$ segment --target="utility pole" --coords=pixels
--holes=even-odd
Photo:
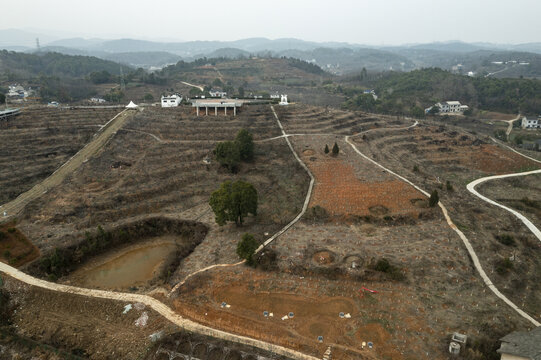
[[[36,38],[36,46],[38,54],[40,51],[41,53],[40,41],[39,43],[39,38]]]

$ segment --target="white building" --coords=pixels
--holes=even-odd
[[[425,109],[425,113],[429,113],[434,106],[438,107],[439,109],[439,113],[442,114],[460,114],[469,109],[469,106],[465,105],[463,105],[458,101],[446,101],[444,102],[440,102],[431,107]]]
[[[281,95],[281,100],[279,104],[280,105],[288,105],[288,102],[287,95]]]
[[[182,96],[181,96],[177,94],[173,94],[175,95],[166,96],[162,96],[161,99],[161,107],[175,107],[179,106],[182,100]]]
[[[94,97],[90,99],[91,102],[96,103],[106,103],[106,100],[102,98],[101,98]]]
[[[537,129],[541,128],[541,115],[536,119],[531,119],[533,118],[528,119],[527,117],[523,117],[521,125],[522,128],[527,129]]]
[[[225,98],[227,96],[227,92],[216,90],[212,90],[208,92],[211,97]]]

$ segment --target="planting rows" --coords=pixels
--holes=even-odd
[[[396,134],[388,134],[384,131],[369,134],[365,140],[356,137],[356,142],[375,157],[391,158],[398,163],[411,165],[412,169],[416,164],[420,169],[429,168],[435,173],[443,174],[451,172],[473,172],[481,175],[482,173],[497,174],[523,170],[535,165],[534,163],[512,152],[508,151],[486,141],[475,138],[470,135],[448,130],[441,127],[429,126],[412,129]]]
[[[148,109],[151,114],[143,112],[136,117],[126,128],[152,133],[165,141],[171,140],[190,141],[195,140],[199,141],[208,140],[217,141],[232,140],[240,128],[244,128],[251,132],[256,140],[280,135],[280,132],[273,119],[268,106],[263,107],[243,106],[236,117],[232,116],[214,115],[213,111],[209,110],[209,115],[197,117],[194,110],[190,108],[157,109]]]
[[[296,105],[294,106],[277,108],[278,114],[286,131],[290,134],[302,133],[315,134],[319,134],[324,133],[349,135],[381,126],[394,126],[402,124],[401,121],[388,117],[380,116],[376,117],[370,114],[357,113],[302,105]]]
[[[247,108],[239,118],[213,117],[196,118],[183,112],[169,113],[163,109],[147,108],[128,122],[109,143],[104,151],[98,156],[88,160],[74,176],[61,187],[42,197],[27,209],[25,227],[39,246],[54,246],[55,240],[46,237],[47,230],[60,237],[56,231],[61,227],[62,232],[93,230],[99,225],[120,222],[131,218],[159,214],[177,216],[188,209],[207,204],[211,193],[225,180],[243,179],[252,182],[258,190],[260,199],[259,222],[279,225],[291,220],[301,206],[307,180],[283,140],[256,144],[254,163],[242,163],[238,174],[231,174],[214,162],[213,149],[218,141],[234,139],[235,135],[242,127],[247,127],[258,138],[266,138],[278,135],[279,131],[267,108]],[[165,141],[159,141],[147,134],[148,131]],[[202,137],[207,141],[191,141]]]
[[[537,270],[541,264],[539,243],[535,236],[516,218],[502,209],[483,202],[472,195],[466,189],[466,185],[475,179],[493,174],[511,173],[538,168],[538,164],[502,147],[499,147],[486,138],[478,138],[457,128],[446,126],[428,124],[417,128],[399,132],[376,131],[366,135],[365,139],[358,137],[354,139],[359,150],[380,163],[412,181],[428,191],[438,190],[441,201],[445,204],[453,221],[471,242],[488,276],[505,295],[529,314],[540,314],[541,306],[540,280]],[[508,203],[512,200],[506,196]],[[515,205],[520,201],[516,198]],[[519,197],[521,192],[515,192]]]
[[[0,205],[13,199],[51,174],[89,141],[94,133],[104,124],[118,113],[118,110],[104,109],[25,109],[20,115],[7,121],[0,122],[0,147],[2,155],[0,159],[0,166],[2,170],[0,174]]]

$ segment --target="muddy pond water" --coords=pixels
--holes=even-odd
[[[174,236],[173,237],[161,238],[151,241],[117,250],[112,253],[93,260],[74,272],[70,277],[70,281],[86,287],[115,289],[120,288],[127,288],[133,286],[143,285],[157,276],[170,256],[176,252],[177,246]]]

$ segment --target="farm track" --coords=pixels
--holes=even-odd
[[[3,155],[0,159],[0,165],[4,171],[0,172],[0,188],[2,192],[0,196],[0,203],[6,203],[14,199],[47,177],[92,139],[93,134],[115,115],[119,112],[111,109],[105,110],[88,109],[76,110],[42,109],[26,109],[16,118],[0,124],[0,141]]]
[[[445,206],[444,206],[441,201],[437,203],[441,209],[448,224],[459,236],[463,242],[470,256],[477,271],[485,283],[494,294],[503,301],[521,316],[537,327],[541,325],[540,323],[517,306],[509,299],[495,286],[487,275],[482,266],[476,253],[467,237],[464,234],[452,221]],[[350,141],[351,136],[346,136],[346,141],[354,150],[356,152],[364,158],[414,187],[428,197],[431,195],[404,177],[392,171],[358,150],[354,143]],[[521,173],[509,175],[521,176]],[[541,170],[533,172],[538,174]],[[476,181],[475,181],[469,184],[476,184]]]
[[[103,147],[119,129],[123,126],[126,121],[132,114],[126,111],[122,111],[113,118],[96,134],[94,139],[86,145],[74,155],[51,175],[41,182],[35,185],[34,187],[18,196],[16,199],[0,206],[0,211],[8,216],[2,216],[1,222],[7,221],[24,209],[28,203],[38,198],[45,193],[61,183],[75,170]]]
[[[149,296],[87,289],[46,282],[32,277],[0,262],[0,271],[28,284],[55,291],[92,297],[104,298],[113,300],[131,302],[141,302],[149,306],[170,321],[188,330],[222,339],[260,348],[296,359],[316,359],[315,357],[300,353],[296,351],[253,339],[210,328],[183,318],[173,312],[168,306]],[[448,216],[446,208],[440,202],[439,204],[450,227],[458,233],[472,257],[476,268],[487,285],[496,295],[521,315],[537,326],[540,324],[517,307],[502,294],[498,290],[490,281],[484,272],[475,253],[468,240],[456,227]],[[287,135],[273,107],[272,109],[283,135],[274,138],[284,138],[300,164],[309,173],[311,178],[310,187],[301,213],[289,224],[279,232],[265,242],[264,246],[286,231],[301,218],[308,205],[314,178],[294,150],[288,138],[294,135]],[[429,194],[418,187],[405,178],[389,170],[360,152],[353,143],[349,141],[350,136],[346,136],[345,140],[356,152],[371,162],[404,181],[428,196]],[[222,264],[212,266],[234,266],[238,264]],[[296,136],[313,135],[306,132],[306,134],[293,134]],[[205,268],[197,272],[209,270]],[[155,157],[159,156],[157,150]],[[416,123],[410,127],[416,126]]]
[[[445,206],[439,201],[439,205],[448,224],[460,237],[471,257],[477,271],[485,283],[494,294],[503,301],[521,316],[536,326],[541,326],[541,324],[517,306],[503,294],[497,288],[487,276],[470,242],[452,221]],[[407,151],[413,145],[418,145],[411,134],[405,134],[393,135],[392,152],[388,148],[389,144],[387,139],[384,134],[371,140],[371,145],[380,150],[377,155],[372,151],[372,157],[377,159],[380,154],[387,158],[391,157],[398,161],[402,156],[407,156]],[[359,151],[353,142],[349,141],[353,136],[345,136],[345,140],[353,149],[357,153],[367,160],[412,186],[428,197],[430,194],[400,175],[388,169],[375,160]],[[442,156],[438,159],[426,159],[427,163],[429,161],[443,164],[451,162],[460,163],[461,157],[457,154],[452,156],[447,152],[442,152]],[[425,154],[438,153],[440,148],[440,143],[434,141],[428,137],[422,139],[426,143],[421,152]],[[296,130],[308,124],[308,121],[304,121],[304,117],[299,117],[295,116],[295,120],[301,120],[300,123],[295,124],[290,127]],[[453,140],[458,144],[469,145],[471,138]],[[371,132],[371,135],[377,135],[379,129],[375,128],[363,133]],[[531,160],[537,161],[511,149],[514,152]],[[404,150],[400,152],[394,151],[397,146]],[[414,125],[410,126],[406,129],[416,127],[417,121]],[[454,135],[449,133],[445,136],[453,137]],[[318,112],[317,115],[324,115],[324,112]],[[521,173],[509,175],[522,176]],[[540,170],[531,173],[540,173]],[[310,118],[311,114],[305,117]],[[327,135],[337,135],[331,133]],[[357,133],[355,136],[362,135]]]
[[[211,328],[181,317],[165,304],[154,298],[147,295],[124,293],[83,288],[53,283],[32,277],[6,264],[0,262],[0,271],[18,280],[30,285],[49,290],[65,293],[132,303],[139,302],[144,304],[152,309],[174,324],[188,331],[224,340],[255,347],[294,359],[305,360],[315,360],[319,358],[301,353],[297,351],[246,337]]]
[[[527,172],[490,176],[474,180],[467,185],[467,190],[471,193],[487,203],[497,206],[509,212],[515,216],[526,225],[531,232],[541,241],[541,231],[528,219],[517,211],[501,204],[482,195],[474,189],[475,187],[483,183],[488,181],[507,178],[524,176],[536,174],[541,174],[541,170],[536,170]],[[505,145],[502,145],[508,148],[520,155],[525,157],[534,162],[541,163],[541,161],[520,153],[513,149]],[[512,121],[510,125],[512,128]]]
[[[295,359],[304,359],[311,360],[317,358],[289,349],[261,341],[229,333],[204,326],[183,318],[179,315],[175,314],[173,310],[161,302],[149,296],[145,295],[131,294],[80,288],[76,287],[52,283],[42,280],[34,278],[15,269],[3,263],[0,263],[0,271],[28,284],[55,291],[92,297],[106,298],[112,300],[144,303],[175,324],[187,330],[229,341],[235,342],[256,347]],[[288,225],[265,243],[265,245],[287,230],[296,222],[300,219],[306,210],[309,200],[314,179],[311,177],[310,187],[301,213]],[[177,285],[177,287],[181,285],[190,277],[198,273],[215,267],[234,266],[242,263],[214,265],[200,270],[191,274],[181,283]],[[294,151],[292,146],[286,138],[287,143],[294,154],[298,162],[308,171],[308,170]],[[151,192],[162,193],[163,189],[152,189]],[[281,129],[281,124],[276,116],[277,121]],[[113,126],[109,126],[106,130],[111,128]],[[173,188],[177,188],[175,183]],[[167,188],[171,187],[166,185]]]

